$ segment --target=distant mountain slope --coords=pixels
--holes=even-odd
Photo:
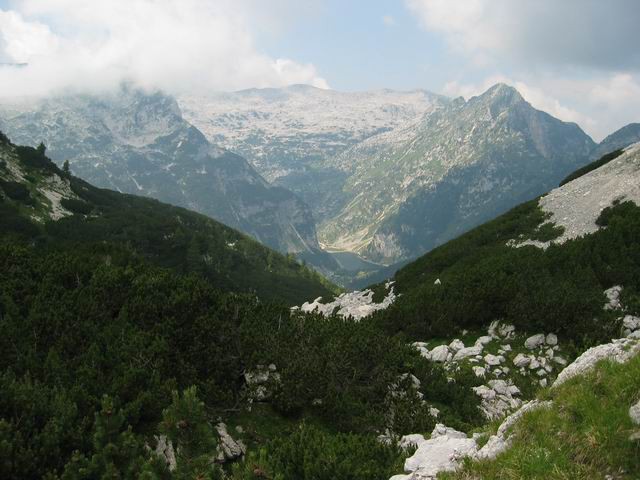
[[[632,144],[640,141],[640,123],[632,123],[625,126],[606,137],[593,151],[591,154],[591,158],[595,160],[609,153],[619,149],[624,148]]]
[[[186,119],[196,126],[213,142],[244,156],[268,179],[297,193],[311,206],[317,219],[322,219],[341,204],[340,192],[345,176],[333,167],[327,168],[327,160],[370,136],[389,130],[421,116],[435,107],[447,102],[446,98],[421,90],[402,92],[387,90],[364,92],[341,92],[302,85],[295,85],[278,89],[253,89],[229,93],[213,93],[207,96],[184,96],[178,99]]]
[[[60,165],[68,159],[75,174],[98,186],[155,198],[202,213],[251,235],[264,244],[283,252],[315,252],[318,248],[314,222],[309,208],[297,197],[286,189],[270,185],[241,157],[210,144],[200,131],[185,121],[175,100],[160,93],[149,94],[129,88],[124,88],[116,94],[97,97],[76,96],[0,105],[0,126],[15,142],[34,146],[42,141],[47,145],[49,154]]]
[[[262,298],[276,300],[292,304],[311,297],[329,294],[334,288],[317,274],[288,258],[259,244],[243,234],[202,215],[145,198],[99,189],[61,170],[45,156],[43,150],[12,145],[3,134],[0,139],[0,234],[25,238],[43,247],[64,248],[102,252],[106,258],[116,255],[138,255],[158,265],[182,272],[197,272],[212,280],[217,288],[228,291],[255,293]]]
[[[636,298],[640,291],[640,251],[637,246],[640,232],[640,147],[638,143],[609,163],[576,179],[536,200],[529,201],[437,248],[402,268],[394,275],[396,293],[400,294],[394,304],[379,316],[389,333],[404,332],[415,340],[451,335],[452,331],[476,328],[498,319],[515,324],[518,330],[553,332],[588,346],[606,341],[620,334],[621,319],[603,317],[602,306],[607,302],[602,292],[614,286],[623,286],[623,301],[632,312],[640,308]],[[376,286],[379,295],[387,293],[384,284]]]
[[[370,138],[334,158],[331,163],[348,177],[342,192],[347,198],[338,214],[322,223],[319,228],[320,242],[329,248],[355,251],[372,260],[390,263],[416,256],[507,210],[516,204],[546,192],[568,174],[586,163],[595,143],[576,125],[563,122],[535,109],[513,88],[501,84],[493,87],[483,94],[466,101],[459,99],[432,111],[417,122]]]

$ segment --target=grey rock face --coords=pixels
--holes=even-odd
[[[251,235],[264,244],[283,252],[305,252],[318,250],[314,219],[310,210],[303,201],[286,189],[270,185],[241,157],[209,143],[202,133],[183,119],[175,99],[159,93],[149,94],[123,87],[118,93],[97,97],[83,96],[63,97],[39,101],[0,105],[0,127],[17,144],[35,145],[42,141],[47,145],[49,156],[58,163],[69,160],[72,172],[95,185],[137,195],[148,196],[202,213]]]
[[[205,96],[182,96],[177,99],[187,120],[200,129],[209,140],[243,156],[269,181],[293,191],[312,207],[314,215],[318,220],[323,220],[343,204],[344,196],[341,192],[346,177],[342,171],[329,163],[331,158],[367,138],[416,119],[435,106],[449,101],[443,97],[421,90],[402,92],[387,90],[364,92],[342,92],[303,85],[294,85],[282,88],[252,89],[229,93],[212,93]]]
[[[319,236],[321,243],[337,249],[356,251],[374,261],[391,262],[416,256],[505,211],[517,204],[548,191],[569,173],[586,163],[595,143],[576,125],[562,122],[533,108],[512,87],[497,85],[480,96],[447,104],[428,113],[419,121],[370,138],[356,145],[333,159],[333,166],[348,176],[342,191],[348,200],[337,214],[319,225]]]

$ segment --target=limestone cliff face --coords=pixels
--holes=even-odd
[[[565,175],[586,163],[595,144],[577,125],[563,122],[535,109],[514,89],[505,85],[496,85],[482,95],[469,100],[457,99],[425,115],[420,121],[373,137],[357,145],[335,158],[334,163],[348,177],[343,190],[347,198],[342,209],[332,218],[320,224],[320,241],[328,246],[356,251],[371,260],[389,263],[417,256],[524,201],[548,191]]]

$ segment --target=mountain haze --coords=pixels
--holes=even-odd
[[[308,252],[318,250],[314,221],[310,210],[298,197],[286,189],[270,185],[241,157],[209,143],[201,132],[183,119],[180,109],[173,98],[160,93],[148,93],[125,87],[115,94],[98,96],[72,96],[0,105],[0,127],[17,143],[32,145],[44,142],[52,159],[60,165],[68,159],[73,173],[96,185],[126,193],[148,196],[202,213],[249,234],[264,244],[283,252]]]
[[[229,93],[213,93],[206,96],[182,96],[177,99],[186,119],[199,128],[211,141],[243,156],[268,180],[289,189],[297,194],[312,207],[317,222],[332,214],[340,204],[344,172],[328,164],[328,160],[369,137],[416,119],[437,106],[448,102],[448,98],[422,90],[402,91],[384,90],[361,92],[343,92],[321,89],[305,85],[294,85],[282,88],[252,89]]]

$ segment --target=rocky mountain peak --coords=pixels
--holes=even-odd
[[[471,98],[468,103],[471,105],[479,104],[488,106],[493,111],[505,111],[515,106],[523,104],[529,105],[519,92],[515,88],[503,83],[498,83],[479,96]]]

